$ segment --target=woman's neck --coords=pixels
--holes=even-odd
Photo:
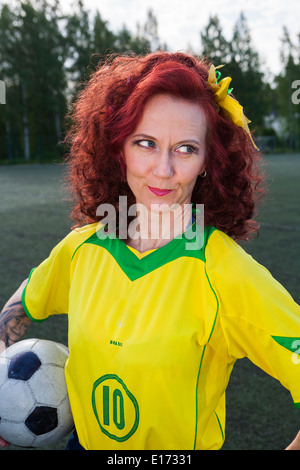
[[[168,209],[160,212],[148,210],[146,206],[137,203],[138,216],[129,224],[128,231],[128,237],[125,243],[130,246],[141,252],[143,252],[159,248],[167,244],[173,239],[184,232],[192,221],[192,204],[186,204],[180,205],[178,204],[174,205]]]

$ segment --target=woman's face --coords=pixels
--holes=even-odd
[[[144,205],[151,211],[151,204],[166,204],[170,207],[174,204],[189,204],[197,178],[205,169],[205,154],[206,120],[203,110],[200,105],[168,95],[161,94],[151,98],[145,107],[142,119],[133,133],[126,140],[124,146],[124,154],[127,170],[127,181],[136,199],[136,202]]]

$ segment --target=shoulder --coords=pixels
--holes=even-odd
[[[218,260],[218,263],[223,262],[227,262],[231,259],[236,261],[248,259],[253,259],[240,245],[225,233],[217,229],[213,229],[215,230],[210,230],[209,236],[206,243],[205,250],[205,256],[208,263]]]
[[[267,268],[259,263],[237,243],[224,233],[216,229],[210,236],[206,246],[206,272],[215,292],[218,292],[219,297],[232,304],[241,302],[250,303],[254,301],[262,302],[262,299],[282,299],[282,294],[290,302],[291,296],[287,291],[272,275]]]
[[[222,231],[215,229],[210,235],[205,248],[205,254],[207,270],[216,282],[222,282],[222,284],[239,285],[242,283],[254,281],[258,278],[270,277],[271,276],[268,270],[260,264],[235,241]]]
[[[84,242],[95,234],[99,228],[99,223],[94,223],[80,227],[77,227],[72,230],[58,243],[54,249],[54,251],[62,251],[66,253],[72,257],[72,256],[79,246],[81,246]]]
[[[85,225],[80,227],[76,227],[66,236],[65,241],[69,243],[73,243],[77,244],[83,242],[96,233],[99,228],[100,224],[96,223]]]

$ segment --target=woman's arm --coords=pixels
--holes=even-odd
[[[0,353],[6,348],[13,344],[21,339],[30,325],[31,321],[26,314],[22,306],[21,300],[22,292],[28,280],[25,280],[4,306],[4,307],[0,314]]]
[[[286,449],[287,450],[300,450],[300,431],[299,431],[295,438],[291,443]]]
[[[31,323],[31,321],[26,314],[22,306],[21,300],[22,292],[28,280],[25,280],[4,306],[4,307],[0,314],[0,353],[8,347],[21,339]],[[9,446],[9,443],[0,437],[0,447],[5,447]]]

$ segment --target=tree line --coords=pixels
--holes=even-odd
[[[65,117],[70,104],[91,73],[106,54],[111,52],[124,53],[131,51],[138,54],[158,50],[168,50],[168,46],[159,39],[157,20],[153,12],[149,10],[144,24],[137,24],[134,34],[124,25],[118,32],[114,32],[98,11],[90,13],[81,0],[74,1],[71,13],[65,14],[58,0],[18,0],[13,7],[8,3],[2,5],[0,12],[0,79],[5,83],[6,105],[0,105],[0,162],[31,161],[49,161],[60,158],[65,150],[61,144],[64,135]],[[283,32],[281,55],[282,72],[271,81],[262,64],[258,53],[253,46],[245,15],[241,14],[236,23],[229,41],[225,39],[218,16],[211,16],[206,27],[199,34],[199,50],[194,51],[187,47],[194,54],[207,56],[215,65],[226,64],[222,75],[231,75],[234,91],[243,105],[247,116],[254,121],[256,135],[276,135],[276,129],[272,128],[272,119],[281,124],[283,138],[277,134],[277,143],[296,149],[299,126],[297,119],[297,108],[291,101],[291,82],[300,79],[300,67],[299,46],[292,43],[287,28]]]
[[[218,16],[211,16],[207,25],[201,33],[202,54],[210,58],[215,63],[227,64],[226,69],[232,78],[233,93],[235,93],[243,106],[247,117],[254,121],[251,126],[257,136],[272,136],[277,148],[281,150],[296,151],[300,149],[299,135],[300,129],[299,125],[300,109],[296,100],[292,99],[295,92],[293,87],[300,78],[300,30],[297,38],[299,43],[293,43],[287,27],[283,28],[281,35],[281,46],[278,52],[282,70],[274,77],[263,63],[258,53],[253,46],[250,32],[245,15],[241,13],[234,26],[230,40],[225,39]]]

